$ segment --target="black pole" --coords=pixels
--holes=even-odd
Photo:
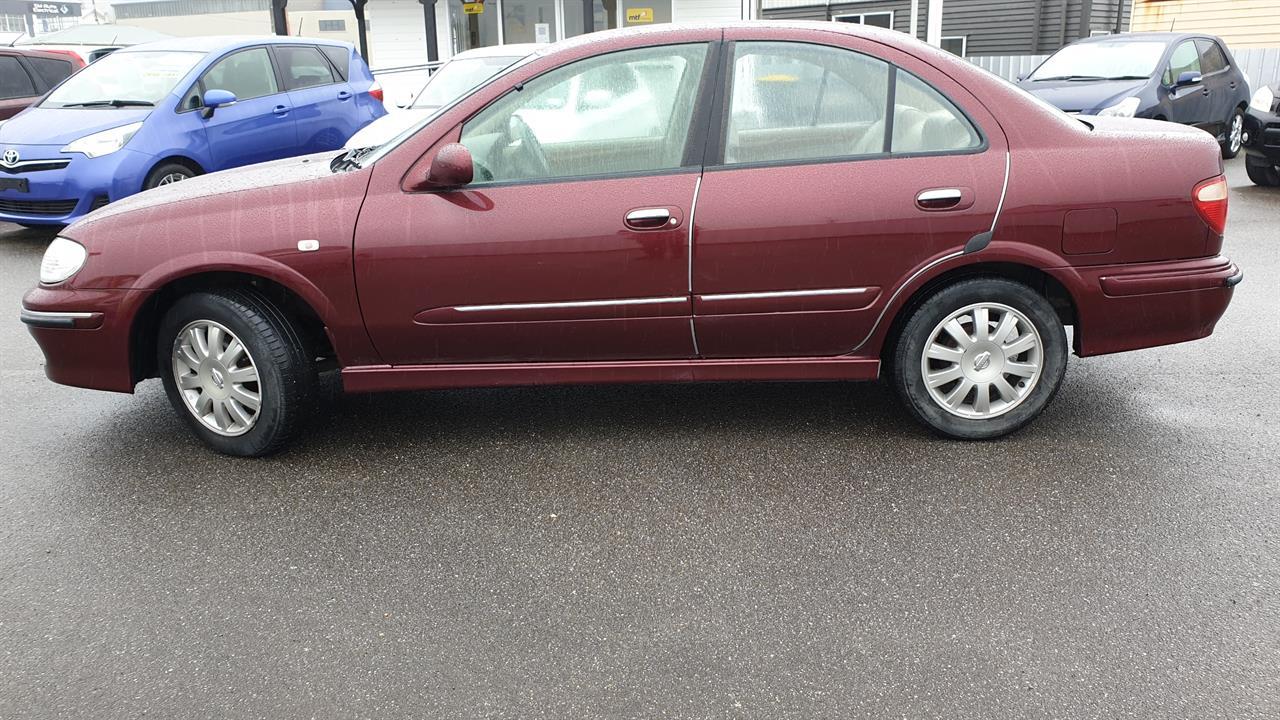
[[[365,13],[365,7],[367,0],[351,0],[356,17],[360,49],[361,54],[367,64],[372,64],[368,51],[367,32]]]
[[[437,35],[436,0],[419,0],[424,9],[424,17],[426,37],[426,45],[428,62],[437,62],[439,58],[437,43]]]
[[[288,34],[286,7],[288,0],[272,0],[272,29],[274,34],[283,36]]]
[[[582,0],[583,6],[584,25],[583,30],[584,33],[590,33],[595,30],[594,21],[594,0]]]

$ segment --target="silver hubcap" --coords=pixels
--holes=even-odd
[[[1242,117],[1238,114],[1234,114],[1232,122],[1229,141],[1231,151],[1238,151],[1242,144],[1243,140],[1243,126]]]
[[[173,344],[172,363],[175,382],[188,410],[210,430],[223,436],[237,436],[247,432],[255,425],[261,406],[261,389],[255,364],[246,347],[224,326],[212,321],[198,320],[187,325],[178,335]]]
[[[168,173],[159,180],[158,185],[159,186],[167,185],[187,179],[187,176],[181,173]]]
[[[951,314],[934,328],[921,358],[921,372],[930,396],[940,407],[955,415],[970,419],[984,419],[999,416],[1015,408],[1029,396],[1041,376],[1044,352],[1041,336],[1027,317],[1011,307],[997,303],[980,303],[965,307]]]

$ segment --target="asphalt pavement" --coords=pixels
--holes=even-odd
[[[1063,389],[1040,420],[1013,438],[979,445],[941,441],[913,424],[883,384],[743,384],[470,390],[336,398],[290,452],[264,461],[213,455],[190,436],[152,380],[131,396],[64,388],[45,380],[38,348],[18,320],[19,297],[34,281],[48,235],[0,225],[0,718],[902,718],[1275,718],[1280,710],[1280,191],[1252,187],[1234,160],[1226,251],[1247,273],[1226,316],[1209,340],[1069,363]]]

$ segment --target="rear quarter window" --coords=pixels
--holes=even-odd
[[[340,80],[345,82],[349,76],[350,53],[346,48],[335,46],[322,46],[319,48],[333,65],[334,69]]]
[[[35,96],[37,94],[31,79],[26,71],[15,57],[0,55],[0,100]]]

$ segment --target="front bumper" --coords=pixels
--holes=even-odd
[[[62,153],[56,146],[6,145],[19,153],[24,165],[10,169],[0,164],[0,180],[25,181],[26,191],[15,188],[0,189],[0,220],[30,225],[66,225],[110,201],[117,200],[140,191],[153,159],[150,155],[134,151],[127,148],[96,158],[90,158],[78,153]],[[53,164],[67,163],[64,167],[41,169],[40,161],[49,161]]]
[[[23,297],[20,318],[45,354],[45,374],[54,382],[78,387],[131,393],[135,385],[134,364],[131,349],[131,333],[133,320],[153,290],[81,290],[37,287]]]
[[[1250,107],[1245,113],[1243,127],[1247,137],[1243,146],[1247,154],[1265,158],[1274,165],[1280,166],[1280,115],[1269,112],[1264,113]]]
[[[1078,268],[1061,268],[1047,271],[1074,292],[1077,308],[1077,351],[1080,356],[1099,355],[1179,343],[1209,336],[1229,305],[1235,288],[1243,279],[1243,271],[1225,256],[1189,260]]]

